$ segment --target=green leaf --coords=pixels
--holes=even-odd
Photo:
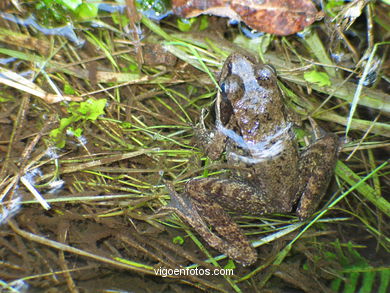
[[[202,15],[200,18],[200,23],[199,30],[201,31],[206,29],[209,25],[208,16],[206,15]]]
[[[359,277],[359,273],[357,272],[353,272],[351,273],[346,275],[345,277],[346,283],[345,281],[344,291],[342,292],[347,293],[352,293],[356,292],[358,279]]]
[[[66,138],[65,134],[67,127],[72,132],[75,137],[81,137],[83,129],[70,127],[71,124],[80,120],[96,120],[99,116],[104,114],[104,108],[108,100],[104,99],[95,100],[93,99],[88,99],[87,101],[79,103],[75,102],[71,103],[68,108],[68,111],[71,115],[60,120],[60,124],[58,128],[54,129],[50,132],[50,136],[57,147],[62,148],[64,147],[66,142],[65,138]]]
[[[13,98],[11,95],[7,94],[6,95],[4,91],[2,94],[1,92],[0,98],[0,102],[8,102],[14,99]]]
[[[127,15],[119,13],[120,12],[115,12],[111,14],[112,19],[114,23],[123,27],[129,24],[130,22],[129,17],[128,19]]]
[[[184,244],[184,240],[181,236],[177,236],[173,238],[172,241],[175,245],[176,244],[183,245]]]
[[[76,10],[78,6],[82,4],[82,0],[56,0],[57,3],[61,4],[67,8],[73,11],[75,11]]]
[[[57,128],[50,131],[50,136],[54,139],[56,139],[61,133],[61,132],[59,128]]]
[[[126,129],[128,129],[132,127],[132,124],[130,122],[124,121],[122,123],[121,121],[121,126]]]
[[[130,63],[128,66],[128,72],[135,73],[139,73],[140,71],[138,65],[139,64],[134,63]]]
[[[181,18],[177,20],[178,29],[183,32],[188,32],[191,28],[193,24],[196,20],[196,18],[184,19],[186,18]]]
[[[330,78],[329,77],[327,73],[323,72],[319,72],[315,70],[312,71],[304,73],[304,79],[310,83],[314,83],[319,85],[320,86],[330,86],[331,84]]]
[[[379,293],[383,293],[387,292],[389,286],[390,280],[390,269],[388,269],[380,272],[380,284],[377,292]]]
[[[83,130],[81,128],[73,129],[73,127],[69,127],[68,131],[69,131],[76,137],[80,137],[82,134]]]
[[[60,125],[58,128],[54,129],[50,132],[50,136],[57,148],[62,148],[64,147],[66,142],[65,137],[65,130],[69,125],[75,121],[76,121],[76,118],[73,116],[69,117],[66,117],[61,119],[60,121]]]
[[[72,123],[78,120],[76,117],[70,116],[72,117],[66,117],[61,119],[60,121],[60,125],[58,129],[62,132],[63,131]]]
[[[236,267],[235,263],[230,258],[228,262],[224,267],[224,269],[235,269]]]
[[[390,272],[389,267],[374,267],[370,265],[368,260],[363,257],[354,247],[353,242],[348,242],[347,245],[343,244],[343,245],[337,240],[333,244],[335,249],[335,253],[329,252],[325,254],[327,258],[333,261],[337,261],[341,267],[339,271],[335,273],[336,278],[331,283],[331,288],[334,292],[353,293],[357,292],[360,293],[368,293],[373,292],[373,288],[378,287],[378,284],[380,289],[374,292],[382,292],[380,293],[388,292],[388,288]]]
[[[97,3],[83,3],[77,7],[75,11],[75,13],[79,19],[85,20],[92,19],[96,17],[98,13],[98,8]]]
[[[95,100],[91,99],[88,99],[87,101],[79,103],[72,103],[70,109],[69,107],[68,112],[72,113],[76,118],[77,116],[77,120],[81,119],[88,120],[96,120],[99,116],[104,114],[104,108],[108,100],[104,99]]]
[[[75,90],[70,84],[67,83],[64,85],[64,89],[63,90],[66,95],[73,95],[77,92]]]
[[[65,138],[65,134],[59,128],[55,128],[57,129],[53,129],[50,133],[50,136],[56,147],[61,148],[63,148],[64,147],[66,142]]]
[[[360,288],[359,293],[368,293],[373,292],[373,288],[375,280],[376,272],[372,271],[367,271],[369,272],[364,272],[362,275],[363,279],[361,280],[361,284],[362,283]]]
[[[339,278],[332,280],[330,287],[334,292],[338,292],[340,287],[342,286],[342,280]]]

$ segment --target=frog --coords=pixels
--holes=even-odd
[[[316,130],[316,136],[313,142],[304,149],[300,148],[294,130],[297,124],[285,102],[277,83],[277,75],[275,69],[270,65],[257,62],[253,56],[236,52],[231,54],[224,63],[219,78],[219,90],[215,103],[215,124],[211,130],[206,129],[203,114],[199,124],[195,129],[195,134],[210,160],[219,160],[224,152],[226,165],[230,172],[227,176],[199,178],[191,179],[186,183],[184,193],[180,195],[176,192],[172,184],[166,183],[172,199],[167,209],[173,211],[192,226],[210,246],[223,253],[244,266],[251,265],[257,261],[257,253],[242,230],[228,212],[244,213],[258,216],[273,213],[284,214],[295,213],[301,221],[312,215],[323,198],[333,174],[339,151],[339,141],[337,135]]]

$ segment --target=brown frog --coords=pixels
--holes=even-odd
[[[302,220],[313,213],[326,190],[333,172],[338,152],[338,137],[332,134],[325,134],[300,153],[293,129],[293,122],[284,104],[277,83],[276,73],[272,67],[257,62],[251,57],[234,52],[225,62],[220,75],[219,83],[221,90],[217,97],[215,107],[216,113],[215,130],[207,131],[203,124],[196,131],[210,159],[217,159],[225,149],[227,165],[232,167],[230,178],[211,177],[191,180],[187,183],[184,194],[179,196],[170,184],[171,203],[168,209],[173,210],[183,218],[213,247],[246,266],[256,262],[257,254],[242,231],[225,210],[258,215],[273,213],[286,213],[295,212]],[[212,227],[214,231],[209,230],[208,225]]]

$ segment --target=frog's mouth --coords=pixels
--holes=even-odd
[[[286,127],[282,129],[277,130],[274,134],[267,136],[264,140],[257,142],[245,141],[243,137],[235,132],[235,131],[227,128],[222,125],[217,126],[218,130],[231,140],[234,144],[246,152],[249,155],[242,155],[235,152],[231,152],[228,158],[248,164],[255,164],[272,159],[279,156],[283,152],[284,148],[284,135],[289,131],[292,126],[292,123],[288,123]]]

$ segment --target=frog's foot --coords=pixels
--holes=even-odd
[[[205,214],[201,212],[205,206],[199,209],[199,204],[189,198],[187,194],[178,195],[170,183],[166,183],[166,184],[171,196],[171,201],[169,205],[160,209],[159,211],[164,210],[173,211],[195,229],[198,234],[212,247],[224,253],[241,264],[245,266],[252,264],[257,260],[257,254],[255,250],[250,244],[240,229],[218,203],[208,203],[206,208],[208,212]],[[205,221],[205,219],[212,226],[213,226],[219,235],[218,235],[211,231]],[[210,219],[210,215],[218,215],[218,221],[214,221]]]
[[[195,138],[198,144],[207,154],[212,160],[218,159],[221,155],[224,149],[226,142],[226,137],[223,133],[216,131],[210,131],[198,124],[194,128]]]
[[[217,234],[212,233],[208,228],[207,231],[200,231],[199,228],[194,226],[195,230],[207,241],[209,245],[222,252],[244,266],[252,265],[257,259],[257,252],[251,245],[243,232],[224,209],[216,202],[206,201],[208,202],[200,202],[194,201],[193,203],[197,208],[201,216],[205,219],[208,224],[214,228]]]

